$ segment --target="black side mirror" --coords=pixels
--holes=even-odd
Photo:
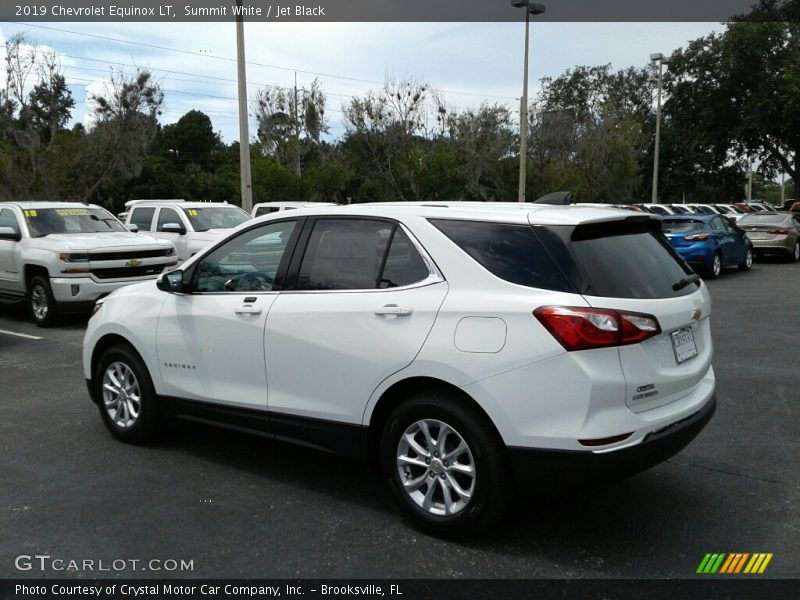
[[[186,228],[181,224],[177,223],[170,222],[163,225],[161,229],[162,232],[172,233],[176,233],[180,235],[185,235],[187,232]]]
[[[172,293],[185,293],[183,280],[184,276],[184,272],[181,270],[174,270],[161,274],[157,279],[157,288],[165,292]]]
[[[17,231],[11,227],[0,227],[0,240],[21,241],[21,232]]]

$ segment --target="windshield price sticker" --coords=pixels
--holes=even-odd
[[[672,333],[671,336],[675,357],[678,364],[685,362],[685,361],[698,355],[698,351],[694,339],[691,327],[687,327],[679,330]]]
[[[56,214],[60,216],[89,216],[90,214],[87,209],[56,209]]]
[[[23,213],[26,218],[34,218],[38,216],[38,214],[36,210],[24,210]]]
[[[187,209],[187,212],[188,216],[193,217],[197,217],[198,215],[198,210],[196,209]]]

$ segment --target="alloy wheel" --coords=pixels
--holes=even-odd
[[[452,516],[464,510],[473,496],[476,482],[476,466],[472,452],[465,440],[457,431],[446,423],[433,419],[422,419],[411,424],[401,436],[397,447],[396,464],[403,489],[418,507],[432,515],[441,516]]]
[[[712,269],[714,277],[716,277],[720,275],[722,267],[721,263],[721,259],[719,254],[715,254],[713,261]]]
[[[35,285],[31,291],[31,307],[35,318],[40,321],[45,320],[49,311],[49,303],[46,291],[41,285]]]
[[[112,422],[121,429],[128,429],[134,425],[139,417],[141,406],[141,395],[139,383],[132,369],[123,362],[112,362],[106,369],[103,376],[102,389],[103,405]]]

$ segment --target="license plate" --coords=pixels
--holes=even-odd
[[[680,364],[698,355],[697,347],[694,340],[692,328],[688,327],[671,333],[671,338],[674,352],[677,363]]]
[[[750,231],[752,232],[747,232],[747,236],[752,239],[763,239],[767,238],[767,234],[763,232],[754,232]]]

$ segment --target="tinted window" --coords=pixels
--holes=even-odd
[[[406,286],[426,279],[429,275],[429,270],[419,253],[402,229],[398,228],[394,232],[384,268],[379,284],[379,288],[386,288]]]
[[[574,291],[567,280],[530,226],[510,224],[469,221],[434,219],[432,223],[478,263],[497,277],[509,282],[530,287],[561,291]]]
[[[666,208],[658,206],[652,206],[648,207],[649,211],[655,214],[663,215],[667,215],[670,214],[668,210]]]
[[[713,231],[722,232],[727,231],[723,224],[720,218],[715,218],[710,221],[710,227]]]
[[[542,227],[540,235],[547,246],[561,249],[562,253],[559,263],[567,270],[576,289],[581,293],[592,296],[647,299],[664,298],[689,294],[697,290],[696,286],[687,286],[678,291],[673,290],[671,286],[693,272],[680,258],[658,228],[660,224],[656,222],[640,221],[615,221],[590,225]]]
[[[151,207],[147,208],[138,208],[134,209],[131,215],[130,224],[134,224],[137,225],[140,231],[151,231],[153,215],[155,211],[155,207]]]
[[[260,207],[256,209],[256,217],[275,212],[277,212],[281,209],[278,207]]]
[[[701,220],[679,219],[664,219],[662,222],[662,227],[665,232],[678,233],[701,230],[705,228],[705,224]]]
[[[312,290],[375,289],[378,285],[380,271],[391,233],[394,229],[394,224],[381,221],[361,219],[320,219],[315,222],[301,265],[296,289]]]
[[[121,223],[107,211],[100,208],[87,207],[85,208],[67,208],[29,209],[23,211],[31,237],[42,237],[52,234],[77,234],[116,231],[127,231]]]
[[[271,223],[244,233],[224,244],[204,258],[198,263],[194,276],[195,289],[200,292],[220,292],[271,291],[275,286],[275,281],[288,244],[297,221],[283,221],[276,223]]]
[[[0,212],[0,227],[9,227],[13,229],[16,233],[20,233],[20,228],[15,215],[12,210],[6,209],[2,209]]]
[[[176,211],[170,208],[160,208],[157,224],[156,232],[162,232],[165,224],[177,224],[183,226],[183,222],[181,221],[180,217]]]

